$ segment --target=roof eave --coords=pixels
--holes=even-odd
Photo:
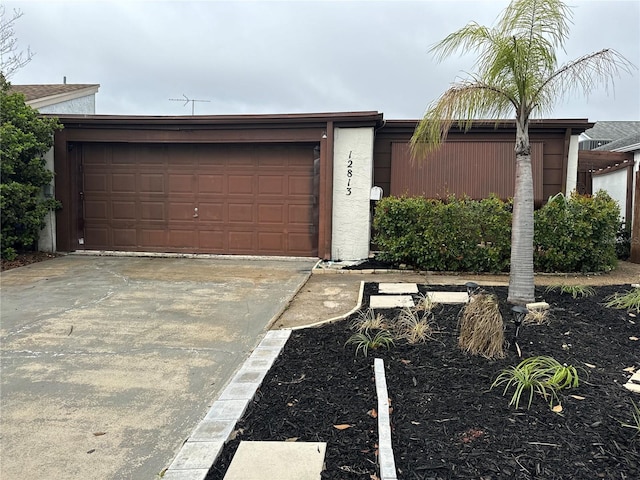
[[[53,115],[62,123],[66,125],[81,125],[89,127],[118,128],[132,125],[156,128],[177,125],[185,127],[208,126],[253,125],[298,124],[311,124],[326,123],[331,121],[337,124],[344,123],[361,123],[375,125],[381,124],[383,115],[376,111],[364,111],[360,112],[336,112],[314,113],[274,114],[211,115],[181,116],[92,115]]]
[[[47,96],[38,98],[25,102],[26,104],[35,109],[39,109],[44,107],[61,103],[67,101],[73,100],[95,94],[98,92],[100,85],[92,85],[81,89]]]
[[[530,129],[534,130],[543,129],[571,129],[571,133],[575,135],[579,134],[592,127],[596,123],[590,122],[585,118],[580,119],[532,119],[530,122]],[[515,130],[515,119],[477,119],[472,121],[470,129],[482,129]],[[385,127],[404,129],[410,129],[414,128],[420,120],[386,120]],[[458,123],[455,121],[451,128],[451,131],[459,130]]]

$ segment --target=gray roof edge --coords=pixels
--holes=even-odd
[[[584,136],[591,140],[615,141],[627,137],[636,133],[640,132],[640,121],[598,121],[592,128],[588,129],[584,132]]]
[[[623,152],[636,151],[640,150],[640,132],[638,132],[619,139],[618,139],[594,149],[592,150],[601,151],[618,151]]]

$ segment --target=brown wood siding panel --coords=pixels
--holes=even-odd
[[[262,145],[258,148],[248,145],[213,145],[103,144],[84,144],[85,249],[141,251],[317,256],[317,217],[315,206],[313,145]]]
[[[557,170],[561,171],[563,166],[563,160],[564,156],[561,154],[553,154],[548,152],[546,148],[546,143],[545,145],[544,154],[544,158],[545,164],[544,166],[545,170]]]
[[[559,138],[553,139],[546,138],[544,144],[544,152],[545,156],[549,155],[553,155],[557,156],[561,159],[565,156],[564,145],[564,139],[561,137],[557,137]],[[537,140],[535,137],[530,140],[533,142]]]
[[[429,198],[443,198],[451,194],[468,196],[475,199],[487,198],[492,193],[504,199],[513,196],[515,180],[515,156],[512,142],[447,141],[440,149],[421,161],[411,162],[408,145],[404,143],[393,143],[391,182],[390,194],[396,196],[406,195],[413,196],[425,196]],[[542,201],[543,191],[542,184],[543,146],[542,142],[532,142],[532,151],[534,186],[534,195],[537,202]]]

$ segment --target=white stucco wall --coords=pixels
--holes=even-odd
[[[38,112],[45,114],[95,114],[95,94],[65,101],[51,105],[49,105],[38,108]]]
[[[371,226],[370,211],[370,192],[373,180],[373,160],[374,130],[371,126],[360,128],[334,128],[332,235],[332,245],[331,254],[333,260],[347,261],[364,259],[368,258]]]
[[[606,191],[612,198],[618,202],[621,214],[621,221],[625,221],[627,186],[627,169],[623,169],[600,175],[594,175],[592,179],[592,190],[594,193],[600,190]]]
[[[570,195],[576,188],[577,184],[578,162],[578,151],[580,135],[572,135],[570,139],[568,154],[567,170],[565,190],[565,195]]]
[[[56,235],[56,221],[55,212],[50,211],[45,218],[45,227],[41,230],[38,242],[38,250],[45,252],[54,252],[57,250]],[[52,147],[44,156],[46,162],[46,166],[50,171],[54,171],[54,151]],[[55,175],[51,182],[49,193],[53,196],[55,189]]]

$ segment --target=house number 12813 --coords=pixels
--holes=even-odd
[[[349,158],[347,162],[347,178],[346,195],[349,196],[352,194],[351,181],[353,174],[353,160],[351,160],[351,154],[352,152],[350,150],[349,154]]]

